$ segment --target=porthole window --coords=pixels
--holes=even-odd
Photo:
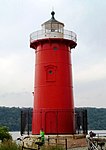
[[[53,50],[58,50],[58,48],[57,47],[53,47]]]
[[[49,70],[49,74],[52,74],[54,72],[51,70]]]

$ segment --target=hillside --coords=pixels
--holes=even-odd
[[[19,131],[20,129],[20,118],[21,114],[20,116],[21,112],[21,109],[20,108],[12,107],[13,108],[5,107],[0,107],[0,125],[4,125],[10,128],[8,129],[11,131]]]
[[[89,129],[92,130],[90,129],[95,130],[106,130],[106,108],[87,108],[88,116],[88,129]]]
[[[13,108],[5,107],[0,107],[0,125],[4,125],[8,127],[9,127],[10,131],[19,131],[20,129],[21,108],[17,107],[11,107]],[[88,113],[88,129],[91,130],[106,130],[106,108],[86,108]],[[76,108],[79,109],[81,108]]]

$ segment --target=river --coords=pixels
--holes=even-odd
[[[17,140],[17,138],[21,136],[20,133],[20,131],[16,131],[12,132],[9,132],[11,135],[13,139],[13,140]]]

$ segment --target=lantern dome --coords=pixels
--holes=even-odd
[[[64,24],[56,20],[54,16],[55,14],[55,12],[53,11],[51,12],[52,18],[51,19],[42,24],[42,27],[43,29],[46,33],[51,32],[58,32],[63,33],[64,31]]]

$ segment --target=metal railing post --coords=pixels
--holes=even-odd
[[[67,139],[65,139],[65,146],[66,150],[67,150]]]
[[[49,142],[50,140],[48,135],[48,137],[48,144],[49,146]]]

